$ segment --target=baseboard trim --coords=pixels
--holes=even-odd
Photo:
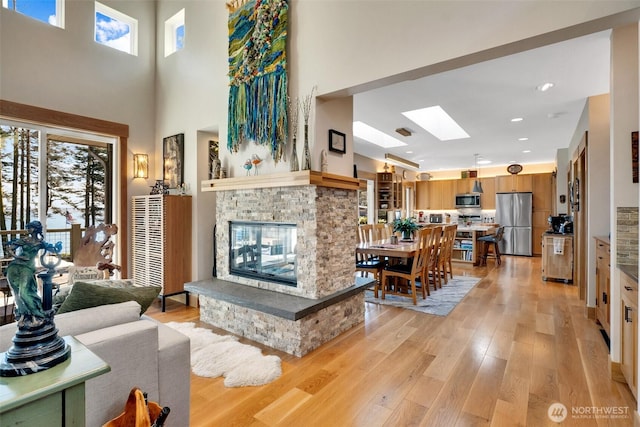
[[[622,372],[621,367],[621,363],[611,361],[610,356],[609,357],[610,372],[611,378],[612,380],[623,383],[626,383],[626,380]]]

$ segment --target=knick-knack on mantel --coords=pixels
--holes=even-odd
[[[311,158],[309,144],[308,129],[309,125],[308,125],[311,109],[313,97],[316,87],[314,86],[310,94],[305,97],[302,106],[302,110],[304,121],[304,140],[303,163],[302,170],[311,170]]]

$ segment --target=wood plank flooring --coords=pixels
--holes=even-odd
[[[366,321],[302,358],[296,357],[241,339],[262,348],[266,354],[276,354],[282,358],[283,376],[273,383],[261,387],[225,388],[221,379],[191,377],[191,426],[555,426],[546,413],[550,405],[558,401],[568,407],[568,415],[562,426],[632,426],[635,402],[627,386],[608,379],[608,350],[596,324],[585,316],[584,303],[578,299],[577,287],[540,279],[540,258],[504,257],[501,267],[456,267],[454,274],[485,277],[447,317],[439,317],[397,308],[366,303]],[[146,313],[160,321],[193,321],[218,333],[227,333],[198,321],[198,309],[168,301],[167,311],[161,314],[158,302]],[[578,418],[571,415],[572,407],[629,407],[629,419]]]

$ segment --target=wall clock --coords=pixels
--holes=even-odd
[[[512,164],[507,167],[507,171],[511,174],[515,174],[513,175],[520,173],[523,169],[522,165],[518,164]]]

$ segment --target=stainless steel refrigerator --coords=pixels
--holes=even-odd
[[[502,254],[519,255],[532,256],[532,192],[517,192],[515,193],[496,193],[496,221],[500,226],[504,226],[504,233],[502,241],[499,244],[499,248]]]

